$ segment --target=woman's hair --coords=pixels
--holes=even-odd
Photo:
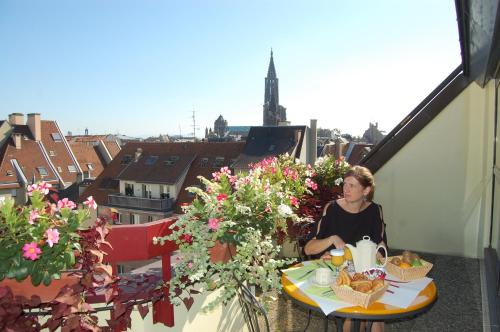
[[[370,187],[372,188],[366,197],[366,201],[372,201],[374,196],[375,188],[375,181],[373,175],[369,169],[365,167],[356,165],[352,167],[348,170],[344,176],[344,179],[348,177],[353,177],[361,184],[363,188]]]

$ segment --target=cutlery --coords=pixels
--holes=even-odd
[[[318,264],[322,267],[325,266],[331,270],[332,271],[334,271],[332,267],[327,263],[323,261],[324,262],[322,262]],[[322,263],[324,264],[321,264]]]
[[[394,294],[394,291],[387,289],[386,291],[390,293]]]
[[[401,286],[394,284],[390,283],[390,287],[391,286],[398,288]]]
[[[314,271],[315,270],[311,270],[307,272],[306,273],[299,277],[297,278],[300,279],[301,279],[305,277],[310,274],[310,273]]]
[[[333,292],[333,290],[329,290],[324,292],[320,295],[325,295],[331,292]]]
[[[408,283],[408,281],[399,281],[385,278],[386,281],[398,283]]]

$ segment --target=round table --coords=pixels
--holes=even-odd
[[[355,331],[359,330],[359,324],[361,320],[376,321],[383,321],[403,318],[416,315],[429,309],[432,304],[437,300],[437,289],[433,280],[424,288],[410,306],[406,308],[401,308],[379,302],[375,302],[366,308],[355,306],[344,308],[335,311],[327,316],[338,318],[348,318],[353,319],[353,324],[351,324],[351,331]],[[283,274],[281,278],[281,283],[286,294],[295,302],[301,306],[309,310],[313,310],[324,314],[318,305],[306,295]],[[325,329],[328,323],[327,317],[326,317]]]

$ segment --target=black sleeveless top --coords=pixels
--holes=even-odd
[[[356,242],[362,240],[365,235],[369,236],[371,240],[377,244],[383,240],[387,246],[387,240],[385,234],[385,225],[382,219],[381,209],[379,205],[373,202],[363,210],[357,213],[352,213],[345,210],[334,200],[327,208],[325,215],[321,218],[320,229],[315,232],[317,239],[323,239],[333,235],[339,236],[344,242],[356,246]],[[335,249],[334,244],[326,250]]]

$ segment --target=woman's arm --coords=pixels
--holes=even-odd
[[[332,235],[324,239],[318,239],[314,238],[309,241],[304,248],[305,255],[311,255],[318,254],[324,251],[333,244],[337,248],[344,248],[345,244],[343,240],[339,236],[335,235]]]

